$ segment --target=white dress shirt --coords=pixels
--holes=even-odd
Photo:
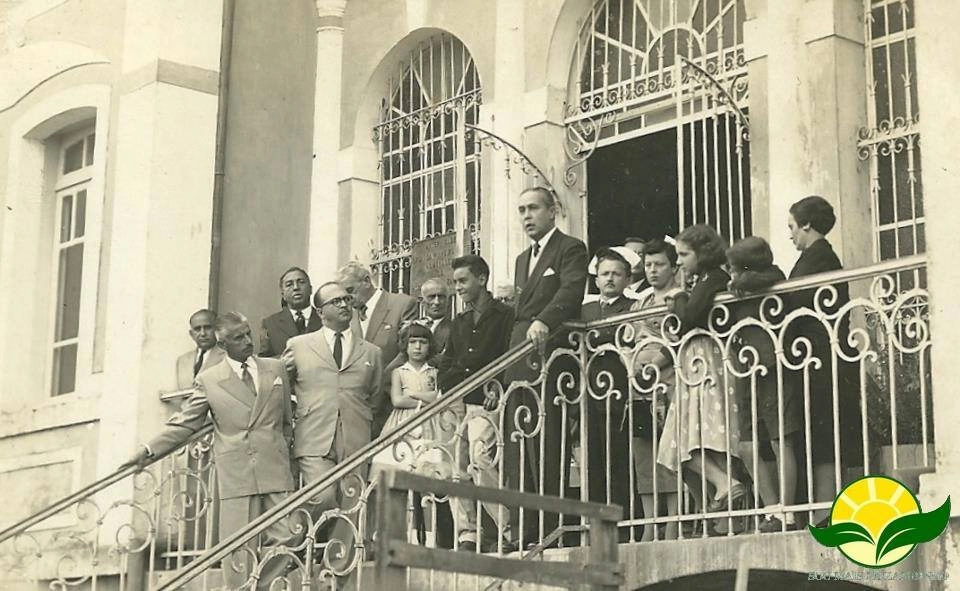
[[[352,351],[353,338],[352,337],[352,332],[349,327],[342,331],[341,332],[342,337],[341,339],[343,351],[343,356],[340,363],[345,363]],[[336,331],[335,331],[325,326],[321,330],[322,334],[326,341],[330,349],[331,355],[334,350],[336,336],[335,338]]]
[[[245,362],[247,370],[253,380],[255,393],[259,394],[258,368],[253,356],[249,356]],[[226,356],[227,361],[231,368],[242,381],[243,377],[243,370],[241,367],[241,363],[228,356]]]
[[[309,305],[299,311],[303,314],[305,320],[305,324],[309,325],[310,320],[313,313],[313,306]],[[288,307],[288,310],[292,317],[296,324],[297,314],[298,311]]]
[[[367,333],[367,328],[372,314],[382,295],[383,289],[377,288],[366,303],[366,320],[360,319],[360,324],[364,337]]]
[[[531,250],[531,254],[528,266],[528,277],[531,275],[536,265],[543,253],[546,246],[557,229],[555,225],[554,227],[538,240],[531,241],[531,247],[536,244],[539,244],[539,251],[535,255],[532,247]]]

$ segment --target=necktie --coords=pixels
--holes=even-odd
[[[539,256],[540,250],[540,243],[538,242],[534,242],[532,249],[532,256],[535,258]]]
[[[206,353],[206,351],[201,350],[194,364],[193,369],[193,376],[196,377],[203,365],[204,358]]]
[[[367,307],[365,303],[357,308],[359,319],[364,322],[367,320]]]
[[[256,390],[254,382],[251,374],[248,369],[248,365],[245,361],[241,366],[242,373],[241,378],[243,382],[251,391],[256,396]]]
[[[334,360],[338,368],[342,368],[343,349],[342,338],[343,336],[341,332],[335,332],[335,340],[334,344],[333,353]]]
[[[306,321],[302,310],[297,310],[295,313],[295,323],[299,334],[304,334],[306,331]]]

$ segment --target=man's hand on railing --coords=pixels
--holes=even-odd
[[[550,333],[550,329],[548,325],[540,320],[534,319],[527,331],[527,338],[535,344],[542,356],[545,351],[545,346]]]
[[[131,466],[137,466],[138,471],[143,469],[150,461],[153,455],[147,447],[143,445],[139,445],[135,453],[131,456],[119,466],[119,469],[125,469]]]

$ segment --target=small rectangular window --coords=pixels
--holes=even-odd
[[[95,143],[95,134],[91,134],[87,136],[86,141],[85,159],[84,164],[86,166],[91,166],[93,163]]]
[[[73,197],[72,195],[66,195],[61,200],[60,238],[59,239],[60,243],[68,242],[72,237],[71,227],[72,223]]]
[[[73,235],[74,238],[78,238],[84,236],[85,231],[86,197],[88,192],[84,189],[77,192],[76,198],[75,221],[75,225]]]
[[[57,321],[55,336],[56,342],[77,337],[79,333],[80,300],[83,256],[83,244],[74,244],[60,251],[58,275]]]
[[[72,343],[54,350],[53,377],[52,391],[53,395],[58,395],[67,394],[75,391],[76,385],[77,355],[78,351],[78,347],[76,343]]]
[[[63,159],[63,174],[67,174],[73,172],[82,168],[84,159],[84,140],[80,140],[68,146],[64,152]]]

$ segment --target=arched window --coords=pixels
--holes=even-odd
[[[652,236],[675,232],[694,223],[709,223],[731,241],[750,234],[751,224],[748,139],[746,65],[743,52],[744,0],[597,0],[582,26],[571,72],[571,85],[565,118],[570,166],[565,177],[569,185],[576,183],[582,166],[586,162],[589,221],[587,229],[592,248],[617,243],[627,236]]]
[[[383,289],[406,292],[417,286],[411,285],[411,251],[415,243],[447,234],[456,234],[460,250],[478,251],[480,196],[480,150],[478,142],[465,141],[465,126],[476,124],[481,100],[480,82],[471,56],[462,43],[451,35],[439,34],[419,44],[406,58],[390,82],[388,94],[382,101],[380,119],[373,133],[380,151],[381,210],[379,220],[380,246],[373,250],[373,268],[379,273]]]

